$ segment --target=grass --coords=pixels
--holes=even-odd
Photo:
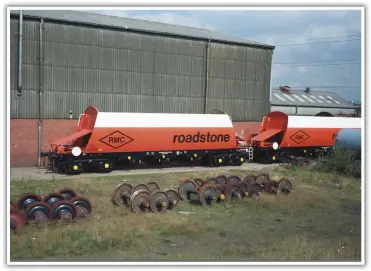
[[[89,261],[93,260],[112,261],[285,261],[361,261],[361,199],[360,182],[349,177],[297,169],[289,169],[278,168],[261,171],[269,173],[273,180],[288,176],[294,187],[290,195],[264,195],[259,199],[203,207],[181,202],[174,211],[163,213],[134,214],[125,207],[114,206],[111,202],[112,191],[124,179],[134,184],[157,181],[163,189],[170,187],[177,188],[180,180],[194,176],[205,177],[211,176],[210,172],[145,175],[118,177],[92,178],[77,178],[73,180],[33,181],[11,181],[11,199],[16,200],[23,192],[34,192],[44,195],[59,188],[68,187],[89,198],[93,204],[94,212],[91,218],[66,225],[53,225],[40,229],[27,225],[20,234],[11,233],[11,261],[28,260],[57,261]],[[257,172],[238,170],[217,171],[213,174],[235,174],[242,176]],[[180,211],[195,212],[188,214],[177,213]]]

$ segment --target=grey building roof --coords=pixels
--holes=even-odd
[[[193,38],[233,44],[246,45],[263,48],[271,49],[274,50],[275,46],[265,44],[253,41],[231,36],[206,29],[197,28],[185,26],[175,25],[136,19],[85,12],[70,10],[23,10],[23,16],[27,17],[39,18],[75,23],[99,26],[111,27],[123,29],[127,31],[134,31],[147,32],[155,34],[169,35],[188,38]],[[11,10],[10,15],[19,15],[19,10]]]
[[[290,94],[282,92],[280,89],[273,89],[271,99],[271,105],[282,106],[294,106],[309,107],[344,108],[355,109],[356,107],[355,105],[345,100],[336,94],[332,92],[314,91],[310,91],[307,93],[303,91],[297,90],[291,90]]]

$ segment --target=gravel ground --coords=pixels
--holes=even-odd
[[[40,168],[34,167],[16,167],[10,169],[10,180],[43,180],[66,179],[74,179],[82,177],[116,176],[142,174],[170,173],[184,172],[199,171],[212,171],[216,168],[200,167],[172,167],[156,169],[151,168],[145,169],[116,170],[109,173],[86,173],[79,175],[63,175],[52,173],[47,173],[46,169],[41,167]],[[271,167],[275,167],[279,165],[272,165],[249,163],[240,166],[217,167],[218,170],[223,169],[231,169],[254,170],[260,170],[264,168]]]

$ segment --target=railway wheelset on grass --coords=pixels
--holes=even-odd
[[[193,202],[205,206],[230,201],[237,201],[246,198],[260,197],[261,193],[278,194],[290,194],[292,191],[292,184],[287,178],[283,178],[277,181],[271,180],[268,174],[260,174],[256,175],[248,175],[243,178],[235,175],[229,176],[222,175],[205,179],[197,178],[193,178],[181,181],[177,190],[169,188],[162,190],[156,182],[151,181],[146,184],[142,183],[141,184],[133,185],[126,181],[122,182],[114,189],[112,200],[115,205],[128,207],[133,213],[161,212],[165,212],[173,210],[177,207],[180,200],[186,202]]]
[[[21,230],[26,224],[40,225],[43,226],[51,222],[58,222],[69,223],[78,219],[82,219],[90,216],[92,212],[92,204],[86,197],[79,195],[73,190],[68,188],[64,188],[58,190],[43,197],[41,195],[33,193],[27,193],[20,196],[17,201],[10,201],[10,226],[12,230],[17,231]]]
[[[277,181],[271,180],[268,174],[263,173],[256,175],[249,175],[242,177],[234,175],[229,176],[221,175],[204,179],[198,178],[192,178],[181,181],[177,189],[170,188],[162,189],[155,181],[133,185],[126,181],[120,183],[113,191],[112,200],[115,205],[128,207],[133,213],[146,213],[151,212],[156,213],[167,212],[176,209],[180,201],[187,202],[193,202],[203,206],[207,206],[218,203],[238,201],[244,199],[259,197],[263,192],[273,194],[290,194],[292,191],[292,184],[287,178],[283,178]],[[91,216],[92,212],[92,203],[85,197],[77,194],[74,190],[67,188],[63,188],[44,196],[33,193],[27,193],[20,196],[16,202],[10,201],[10,225],[11,229],[17,232],[23,228],[26,224],[34,224],[43,226],[52,222],[59,222],[68,223]]]
[[[338,134],[343,129],[361,129],[362,123],[360,118],[338,117],[318,117],[290,116],[281,112],[272,112],[263,118],[260,131],[250,137],[244,138],[237,136],[232,120],[227,114],[174,114],[152,113],[124,113],[100,112],[93,106],[89,106],[80,117],[77,127],[77,132],[51,143],[49,152],[41,153],[41,157],[47,157],[49,171],[70,174],[78,174],[88,171],[109,172],[119,167],[127,165],[148,164],[156,165],[174,162],[179,162],[190,165],[195,164],[200,164],[204,166],[239,166],[246,162],[272,163],[289,160],[291,156],[300,157],[316,157],[332,151]]]
[[[147,184],[143,184],[133,185],[125,181],[120,184],[114,189],[113,196],[113,204],[120,206],[126,206],[131,209],[134,213],[145,212],[163,212],[175,209],[179,202],[179,197],[177,191],[173,189],[169,188],[162,190],[159,185],[155,182],[148,182]]]
[[[235,175],[228,176],[222,175],[215,177],[211,177],[204,180],[200,178],[185,180],[181,183],[178,190],[180,199],[184,201],[189,201],[198,203],[204,206],[211,205],[215,203],[230,202],[246,199],[260,197],[261,193],[278,194],[282,193],[285,194],[290,194],[292,190],[292,183],[287,178],[283,178],[277,181],[275,180],[271,180],[268,174],[260,174],[256,175],[248,175],[242,178]]]

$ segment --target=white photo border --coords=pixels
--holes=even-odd
[[[1,184],[6,192],[6,203],[3,209],[3,215],[7,218],[6,223],[1,224],[4,229],[6,240],[6,261],[7,265],[22,265],[19,267],[12,266],[12,268],[22,269],[26,266],[49,266],[53,268],[56,266],[68,265],[70,270],[78,270],[80,265],[84,265],[90,268],[94,266],[102,266],[123,265],[127,267],[132,266],[138,267],[143,266],[213,266],[214,269],[217,266],[246,266],[250,265],[257,266],[261,265],[268,266],[297,266],[301,265],[330,266],[352,266],[365,264],[365,221],[366,191],[365,187],[366,165],[365,154],[370,153],[366,139],[366,134],[367,124],[365,126],[367,97],[365,89],[366,85],[365,70],[366,66],[365,51],[366,42],[367,36],[365,35],[366,25],[366,3],[339,1],[327,1],[326,6],[323,1],[302,2],[288,1],[284,3],[277,1],[265,1],[263,0],[254,2],[238,1],[229,2],[227,7],[223,1],[189,1],[184,3],[176,2],[180,6],[176,7],[171,1],[163,1],[159,4],[154,1],[125,1],[125,5],[119,1],[102,2],[94,1],[80,1],[77,7],[76,2],[70,0],[58,3],[54,1],[52,6],[49,1],[19,1],[5,2],[3,18],[2,22],[6,22],[3,27],[6,37],[2,40],[7,41],[6,45],[3,41],[2,59],[6,59],[7,63],[6,70],[7,77],[4,76],[5,70],[1,75],[1,82],[6,82],[6,92],[3,90],[6,112],[5,116],[2,120],[2,128],[6,123],[7,132],[1,141],[3,145],[2,148],[7,150],[6,160],[1,156],[1,165],[6,173],[6,178],[7,182],[2,181]],[[82,9],[86,10],[93,9],[107,10],[118,9],[122,10],[127,9],[131,10],[138,9],[202,9],[200,8],[213,10],[216,9],[226,10],[237,9],[281,9],[285,10],[292,9],[313,9],[317,10],[329,9],[333,10],[338,9],[353,9],[362,10],[362,58],[363,62],[362,69],[362,116],[364,124],[362,131],[362,168],[363,166],[362,177],[362,258],[361,262],[251,262],[253,263],[245,262],[10,262],[9,233],[10,235],[9,222],[10,174],[10,152],[9,148],[10,144],[10,90],[10,63],[9,59],[10,51],[9,27],[10,19],[9,13],[10,9],[24,10],[29,9]],[[295,5],[295,7],[290,7],[290,5]],[[91,7],[92,4],[97,7]],[[168,8],[167,5],[172,6]]]

